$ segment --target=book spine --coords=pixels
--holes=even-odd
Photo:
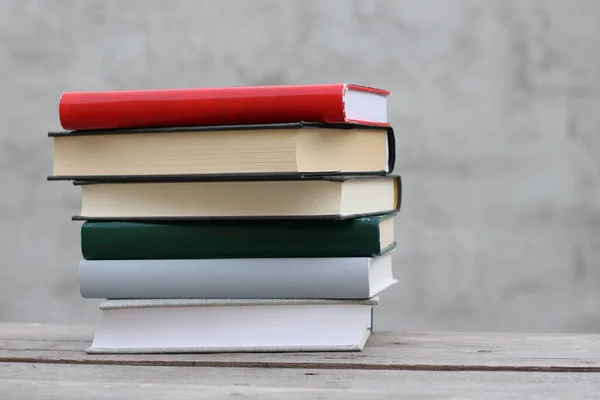
[[[247,87],[152,90],[92,92],[67,92],[62,94],[59,103],[59,116],[62,127],[68,130],[84,130],[205,125],[241,125],[271,123],[310,122],[335,123],[345,123],[343,99],[344,84],[326,84],[320,85]]]
[[[380,255],[379,226],[381,217],[372,217],[338,221],[316,220],[281,221],[255,220],[179,222],[85,222],[81,228],[81,250],[84,259],[93,260],[146,259],[261,258],[286,257],[367,257]]]
[[[299,258],[287,259],[271,258],[264,259],[158,260],[118,260],[98,261],[82,260],[79,265],[79,284],[82,297],[87,298],[122,299],[365,299],[369,297],[369,258]]]
[[[394,177],[395,181],[395,201],[394,212],[397,213],[400,211],[402,204],[403,197],[403,192],[402,181],[401,176],[396,176]]]

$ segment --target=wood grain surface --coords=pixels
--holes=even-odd
[[[86,355],[85,350],[89,345],[93,336],[94,326],[23,324],[0,324],[0,362],[11,362],[116,365],[132,365],[228,367],[287,368],[399,370],[491,371],[574,372],[600,372],[600,335],[563,335],[444,333],[373,333],[363,352],[330,353],[288,353],[266,354],[261,353],[154,355]]]
[[[600,335],[557,335],[447,333],[374,333],[363,352],[325,353],[135,355],[88,355],[84,352],[93,338],[94,326],[84,326],[2,323],[0,329],[0,400],[32,398],[52,400],[138,398],[149,400],[210,398],[215,399],[324,399],[437,399],[442,398],[491,399],[540,398],[546,399],[600,398]]]
[[[346,370],[293,369],[161,367],[140,366],[72,365],[13,363],[0,363],[0,398],[4,400],[33,398],[51,400],[90,399],[116,399],[135,398],[148,400],[209,398],[216,399],[418,399],[523,399],[528,398],[551,399],[568,399],[591,398],[598,393],[600,378],[598,374],[580,373],[497,372],[466,371],[462,372]]]

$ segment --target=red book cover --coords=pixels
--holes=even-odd
[[[387,118],[387,97],[391,93],[385,90],[364,86],[340,83],[334,84],[237,87],[114,91],[96,92],[64,92],[59,100],[59,118],[64,130],[87,130],[218,125],[242,125],[303,122],[338,123],[354,123],[383,126],[389,126]]]

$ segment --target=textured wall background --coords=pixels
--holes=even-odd
[[[51,143],[45,132],[58,128],[57,105],[61,91],[303,83],[352,82],[391,89],[390,115],[398,135],[399,162],[396,171],[404,175],[405,199],[397,230],[399,249],[395,255],[395,271],[400,283],[384,294],[375,318],[379,329],[558,331],[600,331],[600,3],[594,0],[416,1],[405,0],[309,1],[126,1],[0,0],[0,298],[0,321],[94,322],[98,317],[97,302],[81,300],[77,285],[79,224],[69,219],[79,208],[79,192],[67,183],[45,182],[51,170]]]

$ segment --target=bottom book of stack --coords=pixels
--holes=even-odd
[[[371,333],[372,323],[372,309],[378,302],[377,297],[365,300],[264,299],[210,299],[108,300],[101,304],[103,314],[92,344],[87,350],[88,354],[105,353],[199,353],[222,352],[282,352],[323,351],[361,351]]]
[[[392,273],[392,257],[389,253],[374,257],[318,258],[285,258],[162,260],[81,260],[79,267],[79,279],[82,296],[86,298],[108,298],[100,306],[103,313],[88,353],[192,353],[227,352],[361,351],[372,332],[373,306],[378,304],[378,294],[397,282]]]

